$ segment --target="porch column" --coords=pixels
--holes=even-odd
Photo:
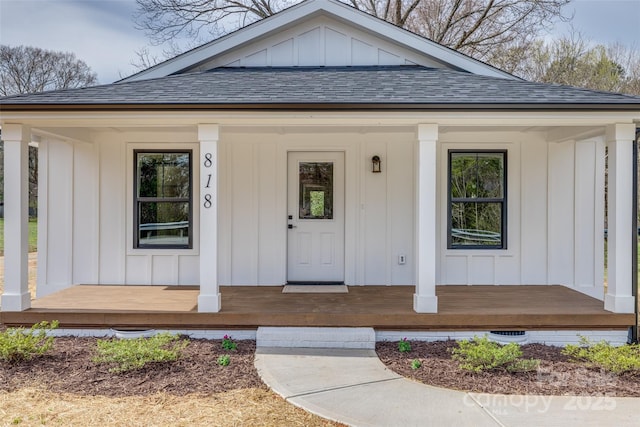
[[[634,298],[632,294],[632,263],[636,261],[632,259],[633,236],[636,232],[632,215],[633,140],[635,136],[635,124],[617,124],[607,127],[608,164],[608,287],[604,302],[604,309],[617,313],[634,313]]]
[[[435,291],[436,281],[436,258],[437,253],[436,238],[436,224],[437,202],[436,187],[437,177],[436,147],[438,136],[438,124],[418,124],[416,204],[417,208],[416,223],[416,234],[417,238],[416,253],[416,290],[414,296],[414,310],[419,313],[437,313],[437,299]]]
[[[217,246],[218,229],[217,224],[218,214],[218,150],[219,128],[217,124],[199,124],[198,129],[198,138],[200,142],[200,157],[199,161],[200,179],[200,198],[198,202],[200,214],[199,259],[199,267],[200,293],[198,299],[198,312],[219,312],[221,308],[221,295],[219,291],[217,265],[218,261]]]
[[[29,127],[17,124],[4,124],[2,128],[2,138],[4,142],[4,202],[4,242],[5,264],[4,290],[0,302],[0,310],[5,311],[22,311],[30,308],[30,294],[28,288],[28,146],[31,136]]]

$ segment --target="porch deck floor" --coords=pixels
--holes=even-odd
[[[377,329],[400,330],[567,329],[623,329],[634,323],[634,314],[616,314],[603,310],[603,302],[563,286],[437,286],[439,312],[435,314],[418,314],[413,311],[414,286],[349,286],[349,293],[333,294],[282,294],[282,286],[221,286],[222,310],[218,313],[197,313],[198,287],[172,286],[136,286],[78,285],[33,301],[31,309],[21,312],[0,312],[0,323],[8,325],[29,325],[42,320],[59,320],[62,328],[104,328],[251,329],[260,326],[324,326],[373,327]]]

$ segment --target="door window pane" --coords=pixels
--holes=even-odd
[[[301,162],[299,165],[299,219],[333,219],[333,162]]]

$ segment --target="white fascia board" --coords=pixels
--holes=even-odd
[[[126,128],[155,127],[159,129],[178,126],[194,126],[201,123],[209,123],[213,121],[222,126],[372,126],[415,125],[421,123],[436,123],[443,125],[492,127],[491,126],[600,126],[616,123],[632,123],[639,118],[637,112],[562,112],[558,111],[540,112],[401,112],[385,111],[357,112],[210,112],[87,112],[59,113],[53,112],[15,113],[1,114],[0,125],[8,123],[19,123],[35,127],[56,128],[60,127],[79,128],[96,128],[107,127]]]
[[[164,77],[198,65],[216,56],[241,46],[253,40],[265,37],[271,33],[289,28],[304,20],[323,14],[350,24],[354,24],[361,29],[407,47],[449,66],[475,74],[517,80],[521,80],[510,74],[429,40],[347,5],[334,0],[307,0],[272,16],[256,22],[227,35],[122,80],[119,82],[129,82]]]

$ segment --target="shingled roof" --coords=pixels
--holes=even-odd
[[[565,86],[537,83],[476,75],[464,72],[415,66],[369,67],[217,68],[209,71],[183,74],[147,80],[0,98],[0,109],[5,110],[44,110],[59,109],[98,110],[129,109],[386,109],[446,110],[505,109],[534,110],[543,109],[640,110],[640,97],[613,93],[601,92]]]

